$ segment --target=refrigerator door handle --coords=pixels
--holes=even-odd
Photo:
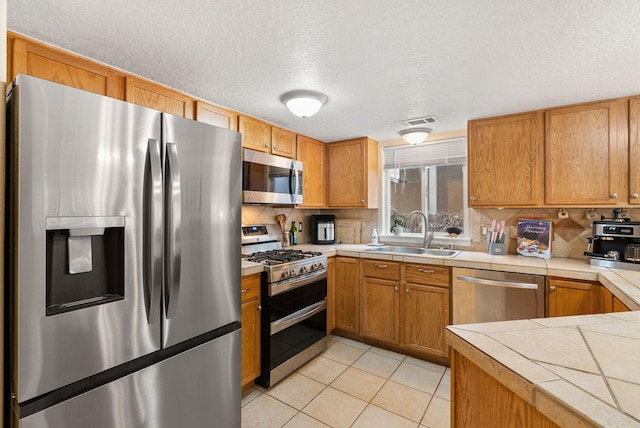
[[[167,220],[166,224],[168,229],[165,235],[168,262],[166,264],[166,274],[167,294],[165,302],[166,306],[166,315],[167,319],[172,318],[176,313],[180,287],[181,263],[181,191],[180,174],[176,144],[167,142],[166,146],[167,154],[166,186],[167,194],[166,206]]]
[[[148,238],[145,242],[145,247],[144,251],[148,273],[147,277],[148,281],[148,295],[149,293],[147,312],[149,325],[157,322],[159,318],[161,305],[162,271],[162,231],[163,216],[162,193],[162,174],[160,142],[156,139],[148,139],[148,151],[150,175],[150,188],[146,196],[149,208],[148,215],[146,219],[146,226],[148,233]]]

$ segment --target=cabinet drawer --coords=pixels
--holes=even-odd
[[[364,276],[369,277],[381,278],[384,279],[399,280],[400,276],[400,266],[398,262],[394,262],[383,260],[368,260],[364,259],[363,262],[363,272]]]
[[[241,295],[241,299],[243,303],[253,299],[259,297],[260,293],[260,283],[261,277],[259,273],[257,274],[253,274],[242,278]]]
[[[405,278],[406,282],[410,283],[425,284],[443,287],[449,287],[450,274],[450,270],[448,267],[444,267],[429,265],[421,265],[405,264]]]

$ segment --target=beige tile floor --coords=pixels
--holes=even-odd
[[[377,427],[392,428],[448,428],[450,424],[450,370],[445,367],[336,336],[330,336],[327,350],[269,389],[256,386],[245,392],[242,402],[242,428],[313,428],[317,427],[346,428],[373,428]]]

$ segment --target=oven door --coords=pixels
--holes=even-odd
[[[303,203],[302,190],[302,162],[265,153],[243,149],[243,203],[266,203],[299,204]]]
[[[263,293],[265,300],[263,304],[262,355],[262,374],[258,381],[266,387],[271,386],[312,358],[326,348],[327,305],[326,300],[327,281],[326,277],[304,286],[300,287],[269,297],[267,293]]]

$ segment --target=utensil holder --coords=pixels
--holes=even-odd
[[[486,252],[493,255],[506,255],[506,244],[503,242],[491,242],[492,231],[488,231],[486,238]]]

